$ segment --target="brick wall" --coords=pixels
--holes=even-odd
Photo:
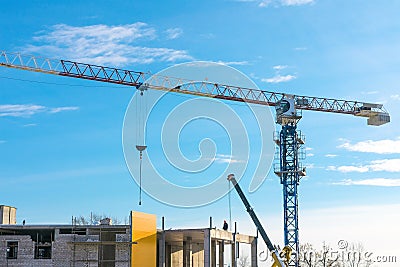
[[[57,228],[52,245],[51,259],[34,259],[35,249],[35,243],[29,235],[0,235],[0,266],[17,267],[95,267],[99,266],[99,244],[93,243],[99,241],[99,235],[95,235],[59,234]],[[115,244],[115,267],[129,267],[130,247],[128,243]],[[7,241],[14,241],[18,242],[18,246],[17,259],[7,259]],[[127,231],[127,234],[116,234],[115,239],[118,242],[125,242],[129,241],[129,235]],[[89,242],[86,244],[83,242]]]
[[[21,236],[15,235],[2,235],[0,238],[0,266],[17,267],[53,267],[51,259],[42,260],[38,260],[34,259],[34,243],[29,235],[25,235]],[[17,259],[6,259],[7,251],[7,241],[18,241]]]

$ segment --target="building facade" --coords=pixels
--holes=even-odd
[[[0,266],[11,267],[131,267],[131,253],[135,246],[140,246],[141,240],[131,243],[131,225],[125,225],[4,225],[0,225]],[[250,266],[257,267],[257,237],[245,235],[209,227],[211,228],[157,230],[157,255],[156,266],[163,267],[202,267],[237,266],[239,244],[246,244],[251,247]],[[146,266],[134,266],[138,267],[148,267]]]
[[[0,266],[19,267],[82,267],[92,267],[96,266],[105,267],[116,267],[129,266],[130,258],[130,234],[129,226],[104,225],[90,226],[45,225],[37,226],[13,225],[2,225],[0,228]]]

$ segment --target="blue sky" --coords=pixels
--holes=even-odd
[[[100,1],[1,1],[0,50],[17,52],[156,73],[175,64],[196,60],[226,63],[247,75],[262,89],[304,95],[383,103],[391,115],[392,123],[378,127],[367,126],[365,119],[346,115],[304,111],[298,128],[306,135],[308,176],[300,184],[300,240],[318,244],[325,240],[334,245],[340,239],[364,243],[365,247],[377,253],[400,253],[395,242],[399,237],[393,222],[399,220],[400,158],[399,103],[400,38],[399,1],[248,0],[196,1]],[[167,227],[208,226],[208,216],[213,216],[217,225],[229,216],[227,197],[199,208],[185,209],[165,205],[144,194],[143,206],[138,206],[138,187],[131,177],[125,162],[122,146],[122,128],[126,109],[135,92],[133,88],[4,68],[0,68],[0,181],[0,203],[17,207],[18,223],[24,219],[29,223],[69,223],[72,216],[89,215],[91,211],[124,218],[132,209],[166,216]],[[262,219],[268,224],[274,242],[281,244],[283,239],[282,222],[282,190],[277,177],[271,171],[260,189],[249,195],[249,199]],[[232,194],[232,214],[244,232],[253,233],[254,228],[237,197]],[[196,142],[208,134],[204,122],[182,134],[181,144]],[[218,164],[227,163],[225,141],[220,141],[223,145]],[[198,149],[183,146],[188,157],[197,158]],[[172,94],[170,103],[179,103],[189,98]],[[243,177],[243,187],[247,189],[252,177]],[[258,135],[249,127],[248,134]],[[204,110],[211,106],[204,100]],[[214,132],[215,144],[220,136]],[[233,109],[241,109],[232,104]]]

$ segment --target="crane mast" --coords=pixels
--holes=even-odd
[[[282,126],[278,137],[274,139],[279,149],[279,167],[273,171],[280,177],[280,181],[283,187],[284,221],[284,241],[286,246],[290,246],[296,256],[291,258],[289,266],[298,266],[299,241],[298,232],[298,186],[301,177],[306,175],[305,169],[301,167],[299,154],[299,150],[304,143],[304,139],[297,130],[297,123],[302,117],[299,111],[305,110],[344,114],[367,118],[367,124],[377,126],[390,122],[390,115],[381,104],[316,97],[294,95],[257,89],[220,84],[203,81],[194,81],[173,77],[156,75],[152,75],[148,72],[135,71],[76,62],[67,60],[54,60],[16,53],[8,53],[3,51],[0,55],[0,66],[70,77],[131,86],[143,92],[148,89],[180,93],[269,106],[274,106],[276,110],[276,123]]]
[[[299,148],[305,143],[304,138],[297,129],[297,124],[302,115],[298,113],[294,104],[294,97],[288,94],[279,104],[276,108],[276,122],[282,126],[278,136],[274,140],[279,148],[279,167],[274,170],[275,174],[280,177],[280,181],[283,186],[284,222],[284,244],[290,247],[294,252],[289,261],[289,266],[298,266],[299,258],[299,240],[298,201],[298,187],[301,177],[306,175],[306,170],[300,164]]]

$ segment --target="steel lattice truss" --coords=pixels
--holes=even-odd
[[[15,68],[46,73],[91,80],[124,85],[133,86],[141,90],[150,89],[161,90],[201,96],[272,106],[276,106],[286,94],[251,88],[246,88],[235,86],[212,83],[204,81],[200,82],[165,76],[153,75],[147,72],[134,71],[88,64],[65,60],[56,60],[43,58],[15,53],[11,53],[1,52],[0,59],[0,66]],[[387,112],[382,105],[353,101],[295,95],[294,96],[297,109],[318,111],[347,114],[365,117],[370,117],[373,115],[383,114],[389,116]]]
[[[300,168],[298,151],[303,142],[297,132],[295,124],[282,125],[279,138],[280,158],[280,169],[275,172],[280,176],[280,180],[283,187],[284,220],[284,239],[285,245],[289,245],[296,254],[292,254],[289,266],[298,266],[299,252],[298,221],[298,192],[297,188],[300,180],[300,176],[305,175],[305,172]]]

